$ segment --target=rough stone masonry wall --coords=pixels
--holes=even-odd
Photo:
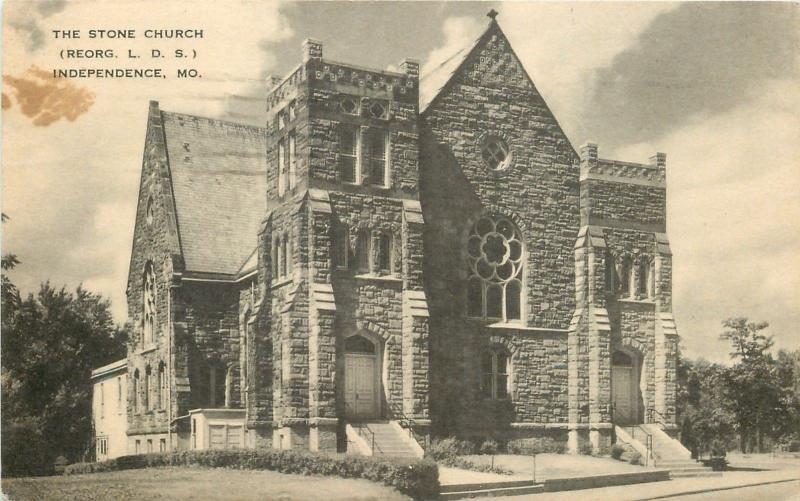
[[[131,383],[128,387],[127,404],[128,431],[130,435],[166,431],[168,424],[167,401],[159,408],[149,411],[136,409],[133,380],[138,370],[139,377],[138,391],[142,400],[146,391],[144,375],[147,367],[151,368],[151,377],[155,378],[153,387],[158,385],[158,368],[161,363],[171,366],[168,359],[169,347],[169,297],[173,280],[173,268],[183,265],[180,261],[171,184],[169,177],[161,116],[157,103],[151,102],[145,143],[141,182],[138,201],[127,291],[128,317],[132,330],[127,349],[128,372]],[[156,280],[156,324],[153,345],[144,346],[143,335],[143,289],[145,265],[152,262]],[[148,222],[147,214],[148,200],[152,205],[152,221]],[[156,396],[155,391],[149,395],[150,402],[155,402]]]
[[[524,325],[566,331],[575,308],[573,247],[579,226],[579,169],[577,155],[497,27],[490,29],[447,86],[422,115],[421,146],[421,199],[427,227],[425,233],[425,277],[431,311],[432,405],[438,400],[436,420],[447,421],[476,402],[472,398],[459,405],[463,395],[475,394],[474,382],[464,377],[479,364],[477,349],[464,352],[460,347],[489,339],[490,332],[479,324],[466,320],[466,272],[465,243],[472,225],[481,213],[507,215],[516,221],[523,235],[527,254],[524,290]],[[566,414],[566,401],[556,398],[540,406],[544,387],[550,395],[566,386],[566,336],[526,331],[520,345],[528,353],[554,352],[543,357],[533,357],[515,371],[519,395],[531,396],[536,403],[514,402],[514,420],[562,420]],[[481,144],[488,135],[500,136],[509,145],[511,156],[509,169],[493,172],[481,159]],[[507,335],[523,337],[511,329]],[[544,340],[554,344],[545,347]]]

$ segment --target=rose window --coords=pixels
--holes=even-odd
[[[503,170],[508,166],[510,154],[508,146],[501,138],[494,136],[489,136],[483,143],[481,150],[481,155],[483,160],[491,169],[496,171]]]
[[[512,221],[504,217],[482,217],[474,226],[467,243],[467,250],[470,274],[468,293],[468,312],[470,316],[475,317],[499,319],[505,321],[521,320],[521,296],[524,246],[520,232]]]

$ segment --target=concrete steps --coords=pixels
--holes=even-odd
[[[669,469],[671,478],[701,477],[708,477],[721,476],[721,472],[716,472],[692,459],[690,451],[683,446],[679,441],[666,434],[658,425],[646,424],[639,427],[652,437],[652,450],[656,468]]]
[[[371,454],[376,457],[382,456],[389,457],[418,458],[418,456],[416,452],[408,442],[408,439],[397,428],[387,421],[375,422],[349,423],[358,432],[370,448],[372,447],[372,438],[374,435],[374,449]]]

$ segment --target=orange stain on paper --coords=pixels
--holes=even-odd
[[[95,95],[86,89],[75,86],[71,81],[54,79],[51,73],[32,65],[25,73],[23,77],[16,77],[9,75],[4,75],[4,82],[14,89],[14,96],[24,115],[31,118],[34,125],[41,126],[46,126],[61,119],[74,121],[80,116],[88,111],[95,102]],[[2,106],[6,110],[12,104],[4,92]]]

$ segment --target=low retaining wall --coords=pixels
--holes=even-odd
[[[670,480],[670,474],[669,470],[651,470],[651,471],[593,476],[551,479],[545,480],[544,485],[544,491],[549,492],[573,490],[640,483],[663,481]]]

